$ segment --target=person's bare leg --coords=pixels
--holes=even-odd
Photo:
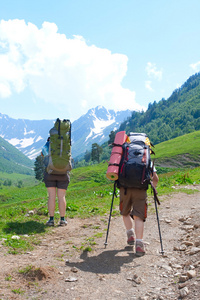
[[[130,245],[134,245],[135,241],[134,235],[133,222],[133,221],[130,215],[125,215],[127,216],[123,216],[123,221],[126,228],[127,238],[127,243]]]
[[[133,228],[133,221],[130,215],[129,215],[124,216],[123,214],[123,221],[127,231],[128,230],[129,230]]]
[[[48,206],[49,216],[53,217],[54,216],[55,208],[56,192],[56,188],[54,187],[49,187],[47,188],[48,194]]]
[[[145,247],[143,241],[144,224],[143,220],[137,216],[134,216],[135,226],[136,242],[136,255],[139,256],[143,256],[145,253]]]
[[[134,216],[135,225],[135,229],[136,239],[138,239],[142,240],[143,238],[144,227],[144,223],[142,219],[137,216]]]
[[[66,209],[66,201],[65,197],[66,191],[65,189],[57,189],[58,203],[59,210],[60,214],[60,217],[65,217]]]

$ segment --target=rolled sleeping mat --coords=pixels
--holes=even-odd
[[[119,166],[114,165],[110,165],[107,170],[106,177],[110,180],[114,180],[114,181],[118,179]]]
[[[116,134],[113,145],[114,145],[113,149],[112,149],[108,167],[107,171],[106,176],[109,180],[116,180],[118,179],[119,165],[121,160],[122,152],[122,148],[121,146],[126,142],[127,138],[125,131],[121,131],[117,133]]]

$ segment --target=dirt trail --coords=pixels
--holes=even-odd
[[[163,242],[164,256],[160,254],[160,245],[157,222],[155,213],[149,213],[145,226],[145,232],[144,239],[147,244],[147,255],[139,258],[134,255],[134,248],[126,245],[126,235],[121,216],[113,217],[111,221],[107,247],[104,246],[107,226],[108,216],[91,218],[86,220],[74,219],[68,219],[68,227],[55,227],[50,234],[46,235],[38,246],[31,252],[21,255],[11,255],[6,253],[6,249],[1,245],[0,252],[1,265],[0,278],[0,299],[55,299],[97,299],[103,299],[107,300],[114,299],[136,299],[140,300],[159,299],[200,299],[200,192],[192,194],[181,193],[160,197],[162,201],[159,211],[159,216]],[[96,243],[92,252],[83,252],[79,250],[81,246],[85,247],[88,239],[93,240],[93,237]],[[26,275],[20,274],[19,270],[28,266],[33,266],[32,271]],[[200,191],[200,185],[192,187]],[[151,198],[152,204],[149,208],[155,206]],[[10,276],[11,281],[6,280]]]

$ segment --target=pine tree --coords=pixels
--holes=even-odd
[[[40,181],[43,181],[44,177],[45,166],[44,163],[44,158],[40,155],[38,156],[37,156],[35,161],[34,164],[35,178]]]

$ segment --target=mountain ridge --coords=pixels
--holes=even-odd
[[[84,153],[85,151],[90,149],[93,142],[102,143],[106,141],[110,131],[115,130],[120,126],[121,122],[131,115],[131,111],[127,110],[119,112],[115,112],[114,110],[108,110],[102,106],[98,106],[93,108],[72,123],[72,154],[73,158]],[[53,126],[55,120],[40,120],[34,121],[26,119],[13,119],[6,115],[0,113],[0,136],[18,149],[31,159],[35,159],[35,157],[39,155],[42,147],[46,141],[50,130]]]
[[[20,151],[18,149],[2,138],[0,136],[0,170],[1,172],[10,173],[17,173],[22,174],[33,175],[33,161],[32,161]]]

